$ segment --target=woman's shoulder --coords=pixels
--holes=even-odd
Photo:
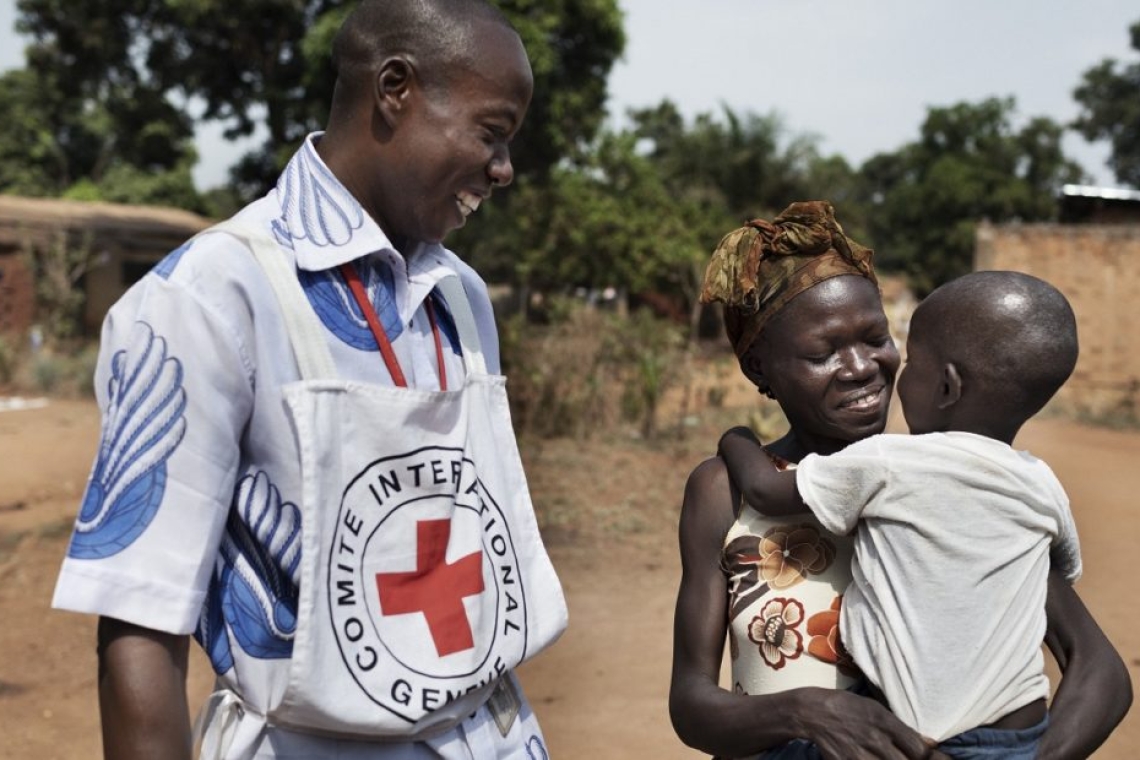
[[[690,473],[685,487],[685,506],[704,513],[719,513],[727,510],[730,515],[735,511],[734,506],[739,497],[732,483],[724,460],[717,455],[701,461]]]
[[[711,456],[701,462],[690,472],[686,486],[687,490],[697,489],[703,492],[717,490],[731,490],[731,484],[728,477],[727,469],[723,460],[718,456]]]
[[[718,535],[722,541],[735,519],[734,500],[735,490],[732,485],[724,461],[715,456],[704,460],[691,471],[686,484],[680,519],[683,541],[686,534],[692,535],[696,533],[712,538]]]

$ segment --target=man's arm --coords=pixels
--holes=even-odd
[[[102,616],[98,625],[99,693],[104,755],[107,760],[140,760],[160,757],[175,760],[190,760],[192,751],[186,689],[189,637],[158,632]]]
[[[808,509],[801,498],[796,486],[796,474],[794,470],[779,471],[765,452],[760,442],[748,427],[735,427],[726,432],[720,440],[719,455],[724,460],[733,483],[737,486],[747,503],[763,514],[770,516],[780,516],[803,513]]]
[[[1050,724],[1039,749],[1039,757],[1048,760],[1071,760],[1088,757],[1103,743],[1129,710],[1132,700],[1132,689],[1127,667],[1091,615],[1075,591],[1058,572],[1050,572],[1046,610],[1048,622],[1045,641],[1063,673],[1050,708]]]

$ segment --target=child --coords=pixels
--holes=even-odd
[[[1071,374],[1078,354],[1075,320],[1067,300],[1051,285],[1023,273],[990,271],[969,274],[934,291],[914,312],[898,392],[912,436],[883,434],[859,441],[831,456],[807,455],[795,470],[778,471],[749,431],[734,428],[721,439],[721,455],[747,503],[766,515],[797,514],[809,508],[827,529],[842,536],[857,528],[853,580],[842,603],[841,640],[872,685],[901,719],[936,742],[950,756],[985,747],[997,758],[1032,757],[1047,724],[1048,683],[1040,650],[1046,624],[1044,605],[1050,562],[1072,583],[1081,575],[1077,536],[1063,488],[1046,464],[1010,446],[1020,427],[1048,401]],[[830,391],[837,396],[836,414],[857,413],[843,396],[846,373],[858,373],[857,361],[838,355]]]

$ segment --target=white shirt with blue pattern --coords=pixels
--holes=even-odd
[[[298,451],[279,388],[300,379],[275,294],[251,252],[229,235],[213,233],[174,250],[115,305],[105,320],[95,386],[103,417],[101,444],[53,600],[54,607],[107,616],[174,634],[194,634],[209,655],[215,671],[255,709],[264,709],[284,686],[296,621],[300,538]],[[435,344],[423,304],[441,278],[457,272],[468,292],[490,373],[499,372],[498,338],[486,286],[474,271],[441,245],[421,245],[401,256],[377,225],[319,159],[313,134],[291,160],[274,189],[237,216],[269,232],[296,265],[302,287],[325,328],[337,371],[343,379],[382,384],[392,383],[372,333],[337,268],[354,261],[410,387],[434,390],[440,385]],[[456,333],[445,304],[435,296],[449,384],[456,387],[465,375]]]

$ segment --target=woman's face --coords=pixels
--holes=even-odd
[[[900,361],[876,286],[866,279],[855,275],[830,278],[795,297],[783,310],[768,322],[742,362],[746,374],[761,388],[768,386],[783,410],[797,439],[808,452],[831,453],[850,443],[884,431],[894,380]]]

